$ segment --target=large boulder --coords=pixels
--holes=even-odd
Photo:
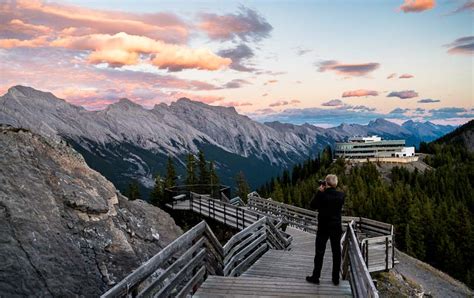
[[[48,296],[97,296],[105,291],[180,235],[182,231],[167,213],[143,201],[130,201],[116,190],[114,185],[97,172],[88,167],[81,156],[65,143],[46,139],[29,131],[0,125],[0,294],[6,297],[21,295]]]

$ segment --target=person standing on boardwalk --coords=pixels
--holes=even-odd
[[[319,191],[314,196],[310,204],[311,209],[318,209],[318,226],[316,239],[313,275],[305,277],[307,281],[312,283],[319,284],[319,280],[321,272],[325,250],[328,239],[330,240],[333,259],[332,276],[332,281],[335,285],[339,285],[339,277],[341,262],[341,248],[340,243],[342,232],[341,214],[345,196],[344,193],[336,190],[338,179],[336,175],[327,175],[325,179],[320,181]]]

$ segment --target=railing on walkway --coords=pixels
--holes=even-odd
[[[344,279],[349,279],[354,297],[379,297],[378,292],[373,282],[361,252],[355,230],[355,221],[351,221],[347,226],[346,232],[345,232],[342,252],[343,252],[342,274]]]
[[[284,225],[288,224],[309,232],[315,232],[317,225],[317,212],[263,199],[254,195],[249,197],[249,209],[233,205],[227,200],[222,201],[188,191],[184,194],[177,194],[167,206],[171,208],[189,210],[242,230],[236,234],[222,247],[208,225],[203,221],[174,241],[107,292],[102,297],[136,296],[141,297],[162,297],[171,296],[184,297],[195,292],[208,275],[238,276],[246,270],[262,255],[269,249],[288,249],[293,238],[281,230]],[[355,297],[378,297],[378,293],[373,283],[369,272],[371,267],[380,270],[386,270],[392,267],[394,263],[393,225],[358,217],[344,217],[345,232],[341,241],[343,261],[341,267],[344,279],[349,279]],[[375,256],[383,256],[383,265]]]
[[[211,197],[218,200],[224,201],[229,198],[231,190],[229,186],[217,184],[193,184],[191,185],[181,185],[168,188],[165,189],[165,194],[167,203],[171,203],[174,196],[175,197],[181,195],[189,196],[191,192],[202,194],[206,194]]]
[[[392,269],[395,263],[394,252],[394,232],[393,225],[361,217],[342,216],[342,221],[344,230],[349,222],[355,222],[353,227],[358,233],[359,239],[364,260],[368,268],[369,272],[374,272]],[[255,192],[248,194],[248,207],[252,210],[276,218],[284,219],[289,225],[311,233],[317,233],[317,220],[318,212],[262,198]]]
[[[126,296],[139,297],[166,297],[171,296],[184,297],[195,292],[205,279],[208,274],[228,276],[238,276],[257,260],[260,256],[269,249],[286,249],[290,244],[291,240],[284,237],[270,219],[263,217],[233,236],[223,248],[210,228],[204,220],[171,243],[145,263],[100,297],[122,297]]]

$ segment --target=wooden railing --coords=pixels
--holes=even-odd
[[[317,229],[317,212],[282,203],[266,199],[261,198],[256,192],[253,192],[248,195],[248,201],[247,205],[249,209],[253,210],[266,214],[270,216],[282,218],[286,220],[289,225],[309,232],[316,233]]]
[[[121,297],[130,295],[134,297],[149,297],[153,296],[166,297],[172,293],[179,297],[185,297],[194,287],[198,287],[202,282],[208,272],[217,274],[222,273],[223,263],[223,248],[217,240],[215,236],[206,223],[205,224],[204,220],[171,243],[104,294],[101,297]],[[152,275],[158,275],[155,279]]]
[[[342,221],[343,229],[346,229],[348,223],[353,222],[354,224],[353,228],[357,231],[360,237],[358,239],[362,248],[362,253],[365,262],[370,272],[392,269],[395,263],[394,252],[394,232],[393,225],[361,217],[342,216]],[[248,206],[251,210],[276,218],[284,219],[289,225],[311,233],[317,233],[317,220],[318,212],[262,198],[255,192],[248,194]]]
[[[352,221],[347,224],[347,228],[343,238],[344,238],[344,242],[342,251],[343,253],[342,273],[344,279],[349,279],[352,289],[352,291],[355,297],[379,297],[378,292],[373,282],[361,252],[355,230],[355,221]]]
[[[140,297],[166,297],[170,296],[185,297],[196,290],[205,279],[208,274],[214,275],[237,276],[243,272],[270,248],[277,249],[286,249],[290,244],[291,240],[284,237],[270,219],[263,217],[233,236],[223,248],[205,221],[201,222],[178,238],[100,297],[121,297],[125,296]]]

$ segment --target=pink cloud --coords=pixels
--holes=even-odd
[[[298,104],[302,102],[299,100],[291,100],[290,103],[293,104]]]
[[[61,37],[50,42],[42,38],[22,41],[16,40],[0,40],[0,47],[8,48],[17,47],[36,47],[47,46],[90,51],[87,61],[92,64],[107,63],[114,67],[119,67],[125,65],[134,65],[140,63],[142,54],[151,55],[151,64],[162,69],[167,69],[171,71],[179,71],[185,69],[193,69],[216,70],[228,66],[232,61],[228,58],[223,58],[204,48],[196,49],[192,49],[185,46],[168,44],[161,41],[142,36],[131,35],[122,32],[114,35],[102,34],[96,34],[80,36],[73,36]]]
[[[73,28],[79,30],[82,28],[88,28],[88,34],[98,33],[107,34],[115,34],[121,32],[125,32],[132,35],[139,35],[161,40],[171,43],[185,43],[189,35],[189,25],[174,14],[166,13],[160,13],[146,14],[122,12],[111,10],[97,10],[66,4],[60,4],[36,0],[18,0],[9,2],[3,5],[0,11],[0,19],[9,20],[18,19],[25,23],[34,22],[53,29],[59,31]]]
[[[347,91],[343,92],[342,97],[356,97],[373,96],[378,96],[378,92],[373,90],[357,89],[359,90]]]
[[[230,107],[237,107],[250,106],[254,105],[250,102],[242,102],[230,101],[232,102],[228,102],[220,104],[221,106]]]
[[[264,93],[263,95],[262,93],[262,97],[264,97],[268,96],[268,93]]]
[[[273,84],[278,82],[278,80],[274,79],[270,80],[269,80],[264,83],[264,85],[266,85]]]
[[[403,91],[395,91],[391,92],[386,96],[389,97],[397,97],[401,99],[407,99],[420,96],[418,94],[418,93],[412,90],[407,90]]]
[[[462,37],[457,39],[451,43],[445,46],[450,47],[448,51],[449,54],[462,55],[473,55],[474,53],[474,36],[465,36],[467,37]]]
[[[288,105],[291,102],[284,100],[280,101],[274,102],[270,104],[269,103],[269,107],[275,107]]]
[[[371,63],[351,64],[341,63],[337,61],[333,60],[326,60],[319,63],[319,71],[321,72],[332,71],[339,75],[350,76],[364,76],[375,70],[379,68],[380,64],[379,63],[369,62]]]
[[[404,0],[404,4],[399,7],[399,9],[406,13],[415,12],[420,12],[434,8],[435,4],[435,0]]]
[[[398,75],[395,73],[390,74],[388,77],[387,75],[387,79],[391,79],[396,77]]]
[[[224,98],[223,96],[203,95],[194,94],[186,92],[171,92],[170,94],[171,98],[172,98],[176,100],[183,97],[188,98],[194,101],[204,102],[202,103],[210,104],[223,100]]]
[[[333,99],[335,100],[331,100],[327,102],[325,102],[321,104],[322,106],[335,107],[341,107],[345,105],[344,102],[338,99]]]
[[[402,75],[398,77],[401,79],[405,79],[414,78],[414,75],[408,74],[402,74]]]

